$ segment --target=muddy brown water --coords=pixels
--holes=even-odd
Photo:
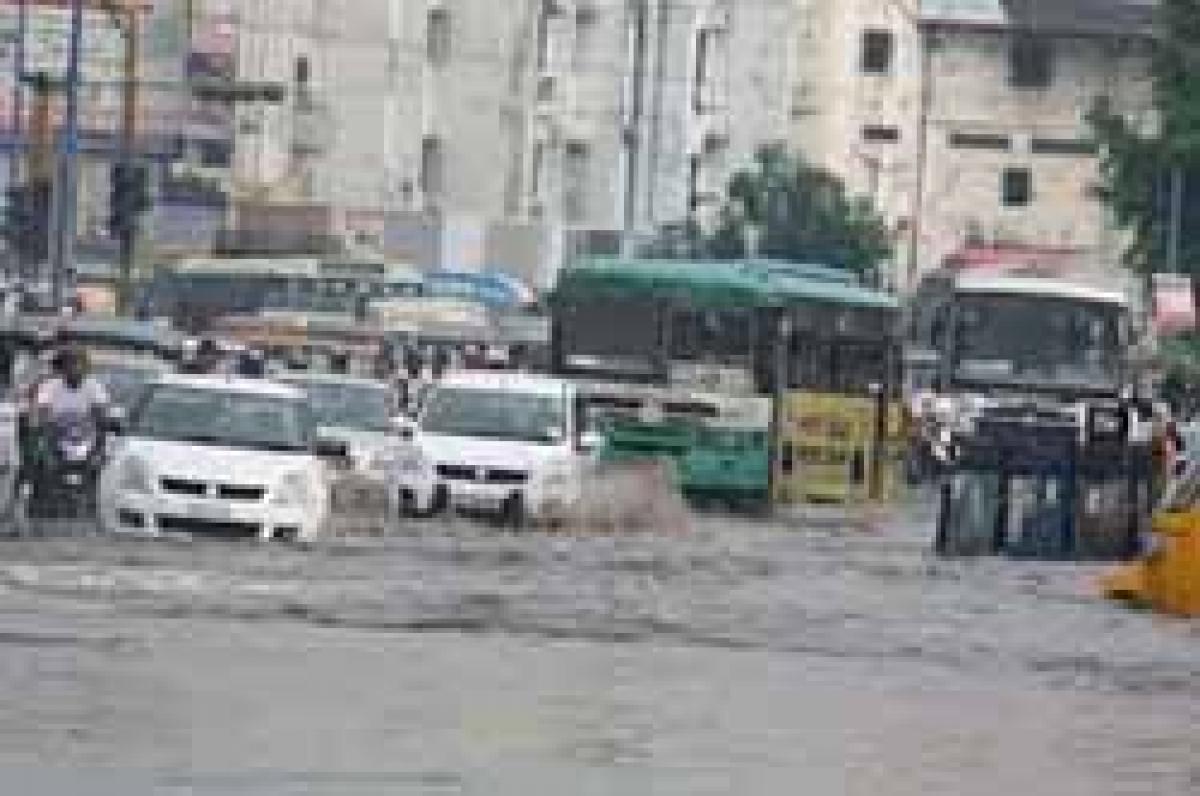
[[[248,543],[70,538],[0,541],[0,793],[65,794],[782,794],[1200,794],[1200,625],[1122,610],[1094,597],[1095,568],[986,560],[949,562],[929,557],[929,517],[919,513],[878,521],[874,532],[800,521],[755,524],[729,517],[703,517],[692,535],[573,537],[505,533],[469,524],[418,524],[387,538],[345,539],[309,548]]]

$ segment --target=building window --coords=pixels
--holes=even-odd
[[[952,148],[965,149],[982,149],[1000,151],[1009,151],[1011,147],[1011,140],[1007,136],[988,134],[964,133],[952,133],[949,137],[949,144]]]
[[[861,69],[864,74],[883,75],[887,74],[891,71],[893,58],[894,40],[892,32],[885,30],[868,30],[863,33],[862,42]]]
[[[574,47],[572,58],[573,69],[578,72],[585,71],[593,67],[597,18],[597,10],[588,4],[578,8],[575,15],[575,24]]]
[[[587,192],[589,185],[589,149],[586,143],[578,141],[571,141],[566,144],[564,150],[563,179],[563,211],[564,221],[569,224],[583,224],[587,217]]]
[[[696,43],[695,70],[693,88],[693,108],[695,113],[699,114],[705,112],[707,104],[705,100],[706,86],[714,32],[710,29],[703,29],[697,32]]]
[[[545,150],[545,143],[539,140],[534,142],[531,160],[530,191],[533,198],[540,198],[542,191],[542,185],[544,168]]]
[[[555,31],[559,26],[557,20],[561,19],[562,10],[554,0],[543,0],[537,19],[536,40],[536,64],[539,71],[544,72],[554,66]]]
[[[295,64],[295,82],[297,86],[303,87],[309,84],[311,76],[311,63],[307,55],[302,55],[297,57]]]
[[[437,7],[429,10],[427,18],[427,59],[431,64],[439,66],[446,64],[450,58],[451,40],[451,20],[449,11],[445,8]]]
[[[689,209],[693,214],[698,210],[701,202],[700,195],[700,180],[702,168],[702,160],[700,155],[694,154],[689,157]]]
[[[898,142],[900,138],[900,132],[898,128],[894,126],[880,125],[867,125],[862,128],[862,137],[864,141],[874,142],[893,143]]]
[[[443,149],[441,140],[434,136],[426,136],[422,142],[420,182],[421,189],[427,198],[436,198],[441,196],[443,188]]]
[[[1051,39],[1030,35],[1020,35],[1013,39],[1010,49],[1010,85],[1015,88],[1036,89],[1049,87],[1053,81],[1054,61],[1054,53]]]
[[[1034,138],[1031,143],[1031,151],[1035,154],[1074,156],[1090,157],[1098,154],[1098,147],[1095,141],[1087,139],[1058,139]]]
[[[1005,168],[1002,174],[1001,194],[1002,204],[1007,207],[1024,207],[1031,204],[1033,196],[1032,174],[1028,168]]]

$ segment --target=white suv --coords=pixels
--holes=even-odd
[[[396,462],[396,490],[404,514],[429,515],[445,510],[498,515],[517,523],[523,520],[552,521],[564,519],[580,498],[584,467],[594,440],[581,429],[576,389],[569,381],[512,373],[469,373],[452,375],[430,387],[419,417],[410,429],[411,449]]]
[[[345,453],[314,442],[314,428],[304,392],[296,388],[265,381],[167,375],[151,387],[121,437],[115,442],[113,454],[100,479],[99,505],[102,524],[108,532],[155,535],[175,533],[312,540],[324,531],[329,520],[329,471],[322,456]]]

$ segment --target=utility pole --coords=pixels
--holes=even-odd
[[[71,0],[71,24],[66,81],[66,115],[60,150],[60,179],[56,197],[56,218],[51,270],[53,303],[56,308],[63,306],[66,271],[74,266],[74,247],[76,227],[79,145],[79,96],[84,20],[84,0]]]
[[[24,104],[23,81],[25,69],[25,47],[28,30],[28,0],[18,0],[17,7],[18,15],[16,40],[14,50],[14,72],[11,104],[11,125],[13,144],[9,162],[10,170],[9,187],[14,187],[21,182],[21,158],[19,147],[24,131]]]
[[[1167,272],[1172,273],[1179,273],[1181,262],[1182,223],[1184,190],[1184,176],[1182,168],[1175,165],[1171,170],[1169,235],[1167,249]]]
[[[137,185],[140,191],[144,183],[135,155],[136,138],[138,133],[140,37],[139,13],[135,5],[129,2],[123,9],[123,25],[125,44],[123,75],[121,139],[119,158],[120,167],[126,175],[133,175],[137,171]],[[132,278],[136,256],[136,248],[139,231],[139,210],[135,209],[118,229],[119,254],[117,302],[119,314],[127,314],[132,302]]]
[[[638,216],[639,194],[644,111],[648,25],[648,0],[627,0],[632,8],[631,30],[627,31],[631,39],[631,71],[629,107],[624,134],[626,153],[626,173],[624,219],[624,233],[622,237],[622,251],[625,256],[632,256],[635,230]]]

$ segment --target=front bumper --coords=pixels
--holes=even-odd
[[[153,536],[178,533],[227,538],[292,539],[309,540],[318,538],[326,521],[308,506],[277,506],[266,501],[244,502],[198,498],[190,499],[159,494],[118,493],[102,500],[101,517],[105,529],[112,533]]]
[[[401,511],[408,514],[431,515],[447,512],[469,514],[498,515],[514,511],[531,520],[550,522],[565,519],[573,503],[567,490],[546,489],[534,483],[516,484],[496,484],[437,478],[409,478],[399,480],[397,492]]]

